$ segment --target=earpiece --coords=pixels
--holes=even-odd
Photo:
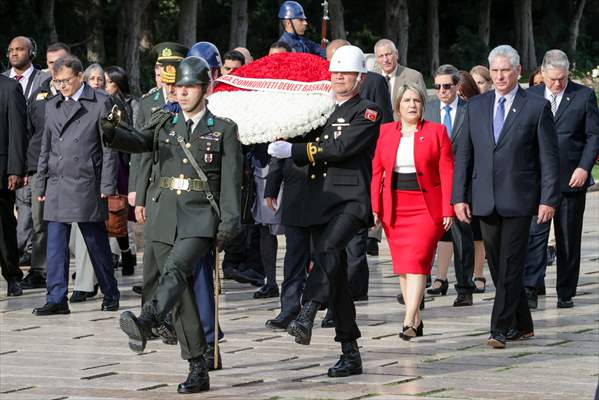
[[[32,60],[36,57],[37,53],[37,44],[33,38],[29,37],[26,38],[30,41],[29,58],[31,60]],[[9,50],[7,47],[6,56],[8,59],[9,57]]]

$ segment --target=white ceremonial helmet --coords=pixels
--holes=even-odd
[[[356,72],[362,74],[367,73],[365,57],[361,49],[355,46],[349,45],[340,47],[336,50],[331,59],[329,69],[330,72]]]

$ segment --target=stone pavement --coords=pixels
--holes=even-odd
[[[397,337],[402,324],[403,308],[394,300],[399,288],[398,280],[392,273],[388,249],[383,245],[380,257],[371,257],[370,300],[357,303],[358,323],[364,336],[359,340],[364,364],[364,375],[336,379],[326,378],[326,371],[337,359],[341,349],[333,342],[334,330],[316,327],[311,346],[299,346],[287,334],[266,329],[263,322],[277,314],[278,299],[254,300],[251,296],[255,288],[225,280],[220,321],[227,337],[221,343],[225,369],[211,374],[212,391],[184,398],[239,399],[411,399],[415,398],[490,399],[593,399],[599,375],[599,192],[589,193],[583,237],[583,263],[575,309],[556,309],[555,266],[549,267],[547,279],[548,296],[540,298],[539,309],[533,312],[536,336],[532,339],[509,344],[506,350],[492,350],[485,345],[493,297],[493,287],[484,294],[476,295],[474,307],[455,308],[451,306],[455,293],[452,288],[446,297],[426,298],[424,337],[406,343]],[[180,399],[175,386],[186,378],[187,364],[179,359],[178,347],[150,341],[145,354],[136,355],[129,351],[125,337],[118,328],[118,313],[100,312],[101,299],[71,305],[72,314],[66,316],[36,317],[31,314],[32,307],[44,304],[44,290],[27,291],[21,298],[5,298],[6,286],[3,279],[0,289],[0,398],[13,400],[86,399]],[[119,274],[123,310],[139,311],[140,298],[129,290],[140,276],[122,278]],[[279,254],[281,265],[284,248],[283,242]]]

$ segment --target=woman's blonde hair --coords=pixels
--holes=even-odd
[[[394,111],[399,115],[400,115],[399,109],[401,108],[399,106],[407,90],[411,90],[418,94],[422,105],[422,110],[420,120],[423,120],[426,106],[427,102],[427,97],[426,93],[420,85],[409,82],[411,83],[406,83],[401,86],[398,90],[396,96],[394,107]]]

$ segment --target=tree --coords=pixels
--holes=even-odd
[[[91,29],[89,39],[87,42],[87,58],[88,62],[106,62],[105,54],[104,33],[102,14],[105,7],[105,0],[90,0],[90,7],[88,16]]]
[[[121,3],[117,36],[117,63],[125,69],[128,75],[132,93],[140,93],[140,77],[139,50],[141,27],[142,16],[146,8],[151,0],[128,0]]]
[[[386,37],[394,42],[398,48],[400,64],[407,65],[409,30],[408,0],[386,0],[385,7],[386,12],[385,17],[385,29],[384,33]]]
[[[248,23],[249,18],[248,15],[248,0],[232,0],[231,23],[229,43],[229,48],[233,48],[241,46],[245,47],[247,43]]]
[[[49,43],[54,43],[58,41],[58,36],[55,23],[55,17],[54,13],[55,5],[55,0],[44,0],[42,3],[42,21],[45,21],[47,26]]]
[[[577,42],[579,34],[580,22],[582,18],[586,0],[579,0],[576,7],[576,11],[572,17],[571,21],[570,21],[568,49],[572,58],[575,56],[577,47]]]
[[[179,6],[178,33],[179,43],[183,44],[188,47],[190,47],[196,43],[197,31],[197,24],[198,8],[201,7],[200,0],[179,0]]]
[[[524,71],[532,71],[537,68],[537,63],[534,37],[532,13],[532,0],[514,0],[514,7],[517,37],[516,41],[521,60],[521,63]]]
[[[482,41],[486,47],[489,47],[490,39],[490,30],[491,12],[491,8],[492,0],[481,0],[479,3],[479,9],[478,30],[479,36]]]
[[[331,22],[331,39],[347,39],[344,17],[344,8],[341,0],[329,0],[329,7]]]
[[[436,70],[439,66],[439,33],[438,0],[428,0],[427,15],[428,25],[429,31],[428,40],[430,60],[430,72],[431,76],[434,76]]]

